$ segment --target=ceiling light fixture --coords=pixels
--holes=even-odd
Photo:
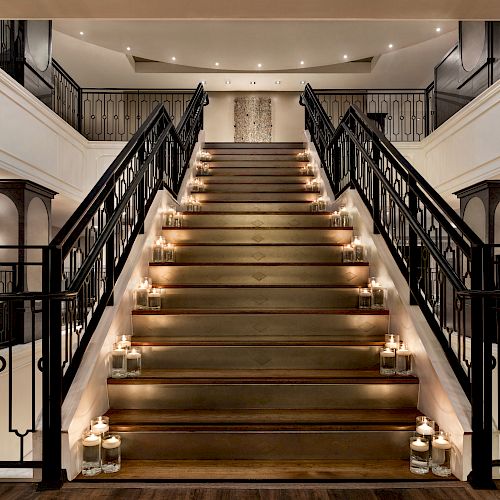
[[[250,85],[254,85],[257,83],[254,81],[250,81]]]
[[[79,36],[81,36],[85,35],[84,34],[83,30],[82,32],[81,30],[79,34],[81,35]]]
[[[201,84],[205,85],[207,83],[204,79],[203,81],[202,79]]]
[[[215,62],[215,66],[219,66],[219,62]]]
[[[301,65],[304,65],[305,63],[302,59],[300,62]]]
[[[126,47],[127,52],[128,51],[131,51],[131,47],[127,46],[129,47]]]
[[[436,27],[436,32],[440,32],[441,30],[441,28],[440,27]]]
[[[276,80],[275,83],[275,84],[279,84],[277,85],[281,84],[281,81],[280,80]]]
[[[172,56],[171,60],[174,61],[176,61],[176,57],[174,56]]]
[[[307,83],[303,80],[299,82],[301,83],[299,84],[305,84]]]
[[[259,68],[263,67],[262,66],[261,62],[260,64],[259,62],[257,66],[259,67],[257,68]]]
[[[225,82],[226,86],[227,85],[231,84],[231,81],[227,80]]]
[[[343,56],[344,59],[347,59],[348,57],[347,53],[346,55],[345,53]]]
[[[392,43],[388,45],[388,48],[391,49],[393,48],[393,44]]]

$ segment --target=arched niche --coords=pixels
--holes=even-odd
[[[474,231],[483,241],[486,241],[486,212],[484,204],[482,200],[478,197],[472,197],[467,203],[464,210],[463,215],[464,220]]]
[[[25,232],[26,236],[26,245],[48,245],[50,236],[50,218],[45,203],[38,197],[33,197],[30,202],[27,211]],[[42,266],[30,265],[27,268],[27,285],[29,291],[42,291]],[[42,254],[41,250],[35,249],[28,249],[26,253],[28,262],[42,262]]]
[[[19,218],[19,214],[15,203],[7,196],[0,193],[0,246],[9,245],[18,245],[19,231],[18,232]],[[0,293],[12,291],[13,281],[13,270],[12,266],[0,266]],[[14,263],[18,262],[18,253],[16,249],[0,249],[0,262],[10,262]]]
[[[500,203],[498,203],[495,210],[494,221],[494,243],[496,244],[500,244]]]

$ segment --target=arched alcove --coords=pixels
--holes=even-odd
[[[496,244],[500,244],[500,203],[498,203],[495,210],[494,223],[494,243]]]
[[[472,197],[468,202],[465,208],[463,218],[464,220],[474,231],[483,241],[486,241],[486,213],[483,201],[478,197]]]
[[[18,228],[19,220],[19,215],[15,203],[7,196],[0,193],[0,245],[17,245],[19,236]],[[0,266],[0,293],[10,291],[12,291],[12,281],[13,273],[12,267]],[[5,262],[12,262],[14,263],[18,261],[18,253],[16,249],[0,249],[0,261]]]
[[[45,204],[40,198],[34,197],[30,202],[28,207],[26,221],[26,245],[47,245],[49,242],[49,215]],[[42,287],[42,267],[33,265],[27,267],[27,282],[28,290],[33,291],[41,291]],[[42,250],[32,249],[27,251],[27,260],[30,262],[41,262],[42,258]]]

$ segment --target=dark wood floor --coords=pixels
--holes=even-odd
[[[0,483],[0,500],[53,500],[60,499],[69,500],[92,499],[107,500],[234,500],[389,500],[448,500],[483,499],[487,500],[500,499],[500,491],[475,491],[467,483],[445,482],[438,485],[401,483],[394,484],[338,484],[254,484],[250,485],[238,484],[184,484],[180,485],[151,483],[145,484],[134,483],[108,484],[97,484],[67,483],[60,492],[36,493],[35,485],[26,483]],[[500,482],[496,485],[500,488]]]

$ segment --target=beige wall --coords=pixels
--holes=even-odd
[[[238,96],[251,96],[272,97],[272,142],[284,142],[291,141],[302,142],[304,138],[304,109],[299,103],[300,92],[209,92],[210,103],[205,109],[205,141],[210,142],[234,142],[234,98]]]

